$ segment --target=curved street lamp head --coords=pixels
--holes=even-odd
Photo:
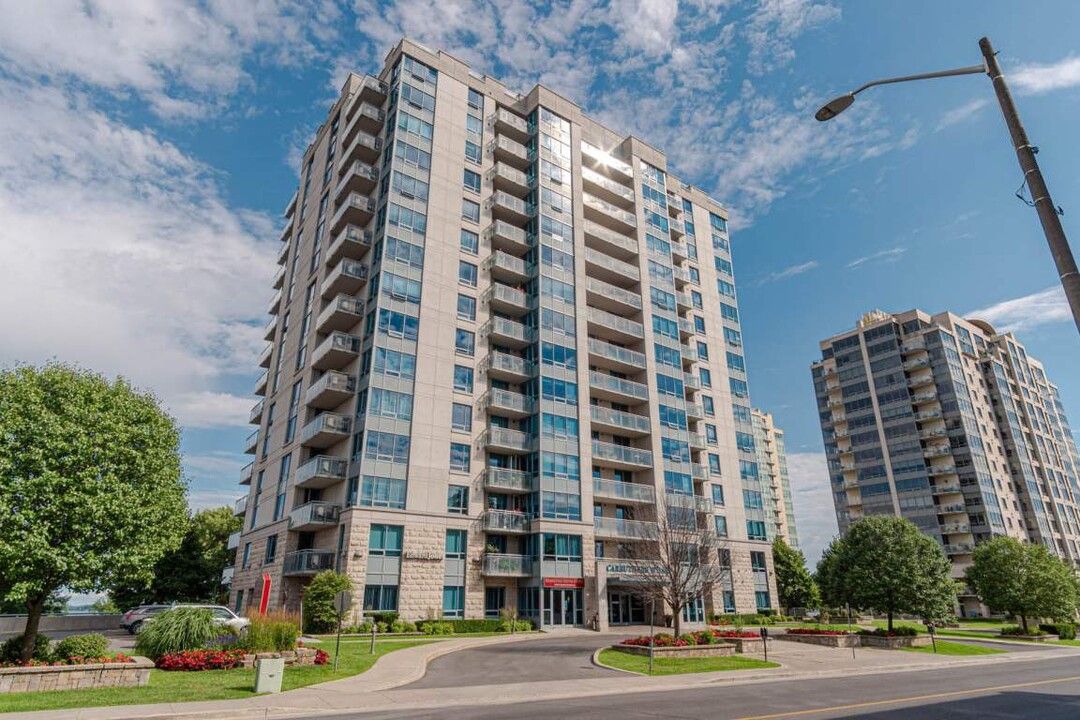
[[[831,100],[817,111],[815,118],[819,121],[826,121],[832,119],[852,105],[855,99],[854,93],[849,93],[837,97]]]

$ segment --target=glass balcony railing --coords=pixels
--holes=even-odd
[[[505,428],[491,427],[482,435],[482,444],[488,448],[522,452],[528,452],[532,449],[534,444],[532,435],[524,432]]]
[[[587,244],[590,236],[595,239],[615,248],[617,252],[627,255],[635,255],[640,251],[637,240],[612,229],[605,227],[594,221],[584,218],[583,229],[586,236]]]
[[[485,531],[494,532],[521,533],[528,532],[530,523],[529,517],[524,513],[501,510],[486,510],[483,523]]]
[[[617,274],[635,282],[640,282],[640,271],[638,267],[614,258],[602,252],[586,247],[585,250],[585,259],[588,264],[591,264]]]
[[[348,436],[351,430],[351,420],[349,416],[328,412],[324,412],[305,425],[301,434],[301,443],[306,444],[326,440],[334,440]]]
[[[594,478],[593,483],[593,489],[594,497],[629,502],[634,502],[650,504],[655,503],[655,489],[649,485]]]
[[[515,321],[500,317],[493,317],[484,327],[483,336],[493,336],[499,342],[513,341],[523,344],[529,344],[535,341],[536,329]]]
[[[641,295],[637,292],[628,290],[615,286],[593,277],[586,277],[586,288],[588,292],[593,293],[602,297],[638,311],[642,310],[642,302]]]
[[[652,467],[652,451],[624,446],[598,440],[593,440],[592,445],[593,460],[605,460],[621,464],[648,467]]]
[[[483,486],[488,489],[505,492],[531,492],[537,489],[536,474],[528,471],[503,468],[490,467],[484,470],[483,479]]]
[[[585,183],[589,183],[619,197],[629,203],[635,202],[635,195],[633,190],[619,182],[608,178],[600,173],[586,166],[581,166],[582,178]]]
[[[326,571],[335,569],[336,552],[329,550],[307,549],[309,550],[300,550],[288,553],[284,556],[283,574],[288,576],[313,575]]]
[[[535,400],[520,393],[501,389],[493,388],[482,396],[480,401],[481,407],[514,412],[518,414],[529,415],[535,412]]]
[[[644,338],[644,329],[641,323],[634,321],[594,307],[588,307],[587,312],[587,320],[607,329],[612,330],[629,337],[639,339]]]
[[[628,539],[643,540],[655,539],[658,535],[656,522],[641,521],[606,517],[593,517],[594,535],[605,537],[612,537]]]
[[[613,344],[597,338],[588,338],[588,349],[591,354],[599,356],[620,364],[636,368],[646,369],[646,356],[642,353]]]
[[[592,422],[620,428],[626,430],[641,433],[648,433],[650,429],[650,421],[648,416],[635,414],[627,412],[599,406],[591,406],[590,410]]]
[[[493,351],[482,365],[483,369],[500,371],[500,372],[517,376],[532,376],[535,372],[535,364],[521,357],[497,351]]]
[[[642,383],[619,378],[596,371],[590,371],[590,387],[603,390],[644,401],[648,400],[648,386]]]
[[[291,511],[289,515],[288,529],[296,529],[322,525],[332,525],[337,523],[340,506],[319,501],[307,503]]]
[[[345,480],[347,472],[347,459],[326,455],[319,455],[309,459],[297,468],[295,482],[299,486],[327,486],[335,482]]]
[[[483,553],[482,575],[493,577],[526,577],[531,574],[532,562],[530,556],[509,554]]]

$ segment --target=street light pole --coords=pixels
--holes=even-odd
[[[984,36],[979,42],[986,63],[987,73],[991,79],[1022,170],[1040,220],[1075,322],[1080,331],[1080,273],[1063,229],[1057,209],[1053,202],[1035,157],[1037,150],[1030,143],[989,39]]]
[[[989,39],[985,37],[979,41],[985,64],[929,73],[876,80],[865,84],[851,92],[832,99],[817,111],[815,118],[820,121],[830,120],[852,105],[857,94],[871,87],[910,81],[980,73],[984,72],[990,77],[1027,185],[1033,198],[1033,204],[1037,211],[1068,302],[1078,330],[1080,330],[1080,273],[1061,224],[1057,209],[1052,200],[1035,158],[1037,151],[1029,142]]]

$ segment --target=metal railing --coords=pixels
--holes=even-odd
[[[309,550],[300,550],[288,553],[284,556],[283,569],[283,575],[312,575],[335,568],[335,552],[330,550],[307,549]]]
[[[623,446],[593,439],[592,446],[593,460],[607,460],[632,465],[651,467],[653,460],[652,451],[636,448]]]
[[[592,422],[619,427],[628,430],[647,433],[650,429],[650,421],[648,416],[636,414],[599,406],[591,406],[590,411]]]
[[[645,401],[649,399],[648,386],[642,383],[615,377],[596,371],[590,371],[590,386]]]
[[[595,497],[631,502],[650,503],[655,503],[655,491],[652,486],[643,484],[624,482],[599,478],[593,478],[593,492]]]

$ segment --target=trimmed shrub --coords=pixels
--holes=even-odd
[[[860,629],[857,634],[862,635],[882,637],[913,637],[918,635],[917,629],[909,626],[895,626],[891,632],[884,628],[876,628],[872,630]]]
[[[58,642],[53,653],[57,659],[65,660],[77,657],[84,658],[99,658],[104,656],[108,653],[109,641],[103,634],[81,634],[68,636]]]
[[[767,626],[773,624],[773,618],[769,616],[759,613],[760,614],[732,614],[714,615],[709,619],[710,624],[725,625],[763,625]]]
[[[205,649],[222,635],[222,629],[215,621],[210,609],[191,607],[179,607],[162,612],[144,624],[137,637],[135,648],[136,652],[155,661],[166,654]]]
[[[381,625],[385,624],[387,627],[391,627],[393,623],[399,619],[399,613],[395,611],[378,611],[369,613],[366,615]]]
[[[249,617],[250,623],[246,630],[231,644],[230,648],[244,651],[248,653],[290,651],[295,649],[300,633],[298,616],[283,612],[275,612],[264,615],[253,614]]]
[[[423,626],[423,631],[425,635],[451,635],[455,632],[452,624],[448,622],[425,622]]]
[[[417,632],[417,627],[415,622],[398,620],[392,623],[391,627],[391,631],[395,633],[402,633]]]
[[[1076,625],[1071,623],[1058,623],[1054,624],[1040,624],[1039,629],[1048,633],[1058,635],[1059,639],[1064,640],[1072,640],[1076,639],[1077,631]]]
[[[1002,636],[1039,636],[1049,634],[1040,626],[1037,628],[1029,628],[1029,630],[1025,632],[1021,626],[1008,626],[1003,628],[1000,632]]]
[[[0,646],[0,664],[16,664],[20,662],[22,641],[23,636],[19,635],[9,639]],[[39,634],[36,638],[31,661],[42,662],[50,662],[53,658],[51,642],[48,637]]]
[[[336,631],[338,620],[337,612],[333,606],[333,600],[336,593],[342,590],[353,590],[352,582],[346,575],[332,571],[326,571],[317,574],[304,590],[303,607],[304,632],[313,633],[328,633]]]
[[[353,634],[370,634],[373,625],[369,622],[365,621],[365,622],[354,625],[347,628],[343,631]]]

